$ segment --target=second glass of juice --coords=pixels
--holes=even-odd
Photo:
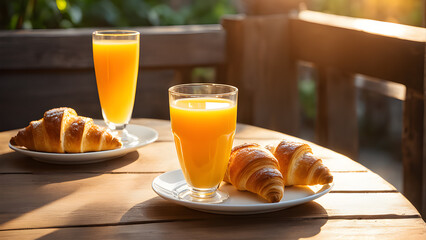
[[[222,181],[227,168],[236,128],[237,110],[237,101],[238,89],[232,86],[220,84],[208,84],[196,83],[194,84],[185,84],[173,86],[169,90],[169,98],[171,125],[177,152],[183,174],[187,183],[187,187],[182,191],[177,193],[180,199],[195,202],[219,203],[227,199],[228,194],[217,190]]]
[[[131,118],[135,97],[139,64],[139,51],[140,33],[136,31],[124,30],[106,30],[104,31],[95,31],[92,36],[93,52],[93,57],[95,69],[98,93],[101,105],[103,118],[108,126],[114,134],[121,138],[123,144],[130,145],[137,142],[137,138],[127,132],[125,128]]]

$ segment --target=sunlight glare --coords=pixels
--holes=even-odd
[[[426,42],[426,28],[412,26],[394,23],[380,21],[367,19],[356,18],[323,13],[306,10],[299,12],[299,19],[306,21],[332,26],[349,29],[354,29],[365,32],[404,39],[412,41],[422,42]]]
[[[66,0],[56,0],[56,4],[58,8],[61,12],[65,10],[67,6],[67,4]]]
[[[397,37],[402,36],[406,33],[405,29],[403,25],[387,22],[382,22],[373,20],[365,19],[356,19],[354,25],[355,28],[362,31],[379,34],[384,35]]]

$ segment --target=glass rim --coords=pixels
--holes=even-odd
[[[140,35],[140,32],[132,30],[97,30],[93,32],[92,35],[101,36],[135,36]]]
[[[175,85],[169,88],[168,91],[169,93],[177,96],[192,97],[197,97],[202,95],[205,96],[215,96],[219,97],[222,96],[226,96],[236,94],[238,93],[238,88],[234,86],[226,84],[212,83],[184,83],[186,84],[181,84]],[[231,90],[230,91],[222,93],[185,93],[176,91],[176,88],[183,87],[190,87],[192,86],[214,86],[227,87]]]

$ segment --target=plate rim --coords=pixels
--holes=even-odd
[[[177,169],[163,173],[156,177],[152,182],[151,186],[154,192],[164,199],[171,201],[183,206],[197,210],[212,213],[240,215],[251,214],[263,213],[282,210],[291,207],[306,203],[316,199],[330,192],[334,186],[334,182],[328,184],[320,185],[321,187],[318,191],[313,194],[306,197],[294,199],[286,201],[274,203],[260,203],[256,204],[234,205],[227,205],[204,203],[197,203],[180,200],[170,194],[169,196],[160,190],[157,189],[156,182],[159,178],[165,174],[170,174],[178,172],[182,172],[181,169]],[[254,207],[256,209],[249,210]]]
[[[29,150],[28,149],[13,145],[10,141],[8,142],[9,148],[13,150],[18,153],[28,156],[38,161],[47,163],[60,164],[82,164],[99,162],[104,161],[123,156],[132,151],[149,144],[154,142],[158,139],[159,135],[157,131],[153,128],[141,125],[133,124],[128,124],[127,126],[139,128],[141,131],[150,132],[147,134],[153,134],[147,141],[143,141],[137,145],[128,147],[122,146],[121,148],[109,150],[91,152],[81,153],[53,153],[37,151]]]

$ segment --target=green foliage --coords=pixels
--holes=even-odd
[[[316,104],[315,87],[316,89],[315,83],[316,82],[311,79],[301,79],[298,84],[299,92],[301,107],[305,116],[309,119],[314,119],[316,115]]]
[[[199,24],[212,24],[219,23],[220,17],[226,14],[231,14],[237,12],[233,4],[233,0],[0,0],[0,29],[63,28],[88,27],[116,27],[170,25]],[[418,26],[422,26],[422,0],[356,0],[305,0],[308,8],[317,11],[349,16],[395,22]]]
[[[18,29],[63,28],[94,27],[98,28],[103,27],[151,26],[164,25],[207,24],[219,23],[220,17],[225,14],[230,14],[235,13],[235,9],[230,0],[138,0],[98,0],[19,0],[15,1],[0,1],[0,29]]]

